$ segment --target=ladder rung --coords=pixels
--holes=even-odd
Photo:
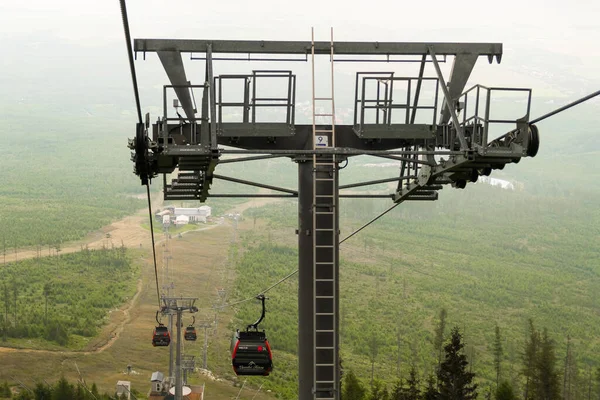
[[[334,131],[331,129],[315,129],[314,133],[315,132],[320,133],[330,133]]]
[[[334,381],[324,380],[319,380],[315,382],[322,383],[335,383]]]
[[[316,282],[332,282],[335,280],[333,279],[328,279],[322,278],[320,279],[315,279]]]
[[[316,364],[316,366],[327,366],[332,367],[336,364],[327,363],[325,364]],[[318,382],[320,382],[319,380]]]
[[[334,330],[315,330],[315,332],[320,333],[334,333]]]
[[[315,178],[315,181],[334,181],[334,178]]]
[[[333,117],[335,115],[331,114],[326,114],[320,113],[318,114],[314,114],[315,117],[320,117],[329,116]]]
[[[335,313],[315,313],[315,315],[331,316],[335,315],[333,314]]]
[[[335,348],[333,347],[315,347],[316,349],[323,350],[331,350]]]
[[[333,296],[315,296],[315,298],[329,299],[333,299],[335,297]]]
[[[315,264],[331,265],[335,263],[333,262],[316,262]]]
[[[333,98],[325,97],[318,97],[314,98],[314,100],[333,100]]]
[[[322,212],[316,211],[315,214],[322,215],[330,215],[335,213],[333,212]]]
[[[318,162],[314,164],[315,166],[324,165],[333,166],[331,165],[336,165],[336,163],[330,163],[322,162]]]
[[[334,230],[335,229],[325,228],[318,228],[314,230],[317,231],[329,231],[333,232]]]

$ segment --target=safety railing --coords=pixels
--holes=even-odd
[[[439,84],[437,78],[427,77],[395,77],[393,72],[357,72],[355,86],[354,126],[360,130],[367,124],[384,125],[391,125],[395,122],[392,117],[394,110],[402,110],[404,114],[401,124],[414,124],[418,110],[431,110],[431,125],[435,126],[437,117]],[[420,102],[422,91],[421,89],[423,82],[433,82],[435,86],[433,97],[430,102]],[[394,99],[395,85],[403,84],[405,92],[402,99]],[[374,110],[375,114],[371,119],[366,116],[369,110]],[[375,89],[371,82],[375,83]]]
[[[459,117],[461,127],[468,132],[472,132],[470,140],[471,148],[473,144],[486,148],[491,141],[489,138],[493,131],[492,127],[508,124],[515,124],[515,129],[517,121],[527,122],[529,119],[531,104],[531,89],[525,88],[487,87],[480,85],[475,85],[466,91],[461,95],[457,104],[458,111],[462,113],[462,118]],[[491,118],[492,111],[498,111],[500,104],[496,104],[492,109],[492,103],[494,100],[493,94],[498,94],[500,100],[505,99],[510,101],[505,102],[504,110],[499,110],[505,113],[507,112],[513,115],[517,114],[515,118]],[[526,94],[526,100],[520,99],[515,101],[514,96],[506,96],[511,93],[522,93]],[[523,103],[523,107],[518,105]],[[515,107],[517,110],[510,109]]]
[[[222,132],[225,124],[231,123],[224,120],[224,113],[233,110],[237,110],[241,111],[241,121],[236,123],[249,124],[265,123],[259,120],[257,113],[260,109],[268,109],[283,108],[285,116],[284,120],[280,122],[293,127],[295,120],[295,109],[296,77],[291,71],[283,70],[254,70],[252,74],[244,75],[222,75],[214,77],[214,83],[216,92],[217,124],[217,131]],[[286,93],[282,96],[277,96],[261,95],[259,87],[261,81],[270,79],[271,81],[284,78],[285,82],[284,87]],[[224,99],[228,94],[224,88],[224,84],[229,81],[237,81],[242,81],[243,87],[243,99],[240,101],[228,101]],[[273,88],[274,84],[268,87]]]

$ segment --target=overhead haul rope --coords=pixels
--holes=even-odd
[[[541,116],[529,122],[529,125],[534,124],[547,118],[557,114],[570,108],[574,106],[584,102],[599,95],[600,95],[600,90],[597,91],[575,101],[559,108],[551,112]]]
[[[137,79],[135,70],[133,54],[131,43],[131,39],[128,20],[125,0],[120,0],[121,12],[127,49],[131,75],[137,111],[139,124],[143,124]],[[153,224],[150,189],[149,181],[146,184],[149,215],[152,245],[153,257],[155,275],[157,298],[159,307],[161,306],[157,267],[155,243]]]

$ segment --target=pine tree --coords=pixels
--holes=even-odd
[[[595,396],[597,400],[600,400],[600,368],[599,366],[596,370],[595,380],[596,382],[596,396]]]
[[[371,332],[367,340],[369,356],[369,359],[371,363],[371,386],[373,386],[374,376],[374,366],[378,356],[381,342],[377,331],[371,331]]]
[[[437,400],[439,397],[439,393],[436,389],[436,383],[435,378],[431,375],[430,375],[427,381],[427,387],[425,391],[422,396],[422,400]]]
[[[435,350],[438,363],[438,369],[442,360],[445,329],[447,312],[445,308],[442,308],[440,312],[439,321],[438,325],[436,328],[434,342],[434,350]]]
[[[406,389],[404,386],[404,381],[400,378],[396,383],[392,391],[390,398],[390,400],[404,400],[404,394]]]
[[[52,396],[51,400],[61,400],[72,399],[74,396],[74,392],[73,388],[64,377],[61,377],[54,387],[52,392]]]
[[[94,398],[98,399],[100,395],[99,394],[97,386],[94,382],[91,387],[91,394]],[[345,398],[346,400],[346,397]]]
[[[498,400],[516,400],[516,396],[513,389],[512,385],[507,381],[503,380],[498,386],[496,390],[495,399]]]
[[[50,387],[45,384],[41,383],[37,383],[34,389],[34,393],[35,397],[36,400],[42,400],[51,399],[52,393],[52,391]]]
[[[407,379],[407,383],[408,387],[406,393],[405,400],[418,400],[421,398],[421,394],[419,386],[420,381],[418,375],[418,373],[415,366],[413,365],[410,370],[409,374],[409,378]]]
[[[524,365],[523,374],[526,380],[525,387],[524,400],[530,400],[535,399],[535,390],[538,385],[536,370],[536,366],[538,363],[538,354],[540,343],[540,336],[539,331],[536,330],[532,318],[529,321],[529,335],[525,345],[525,349],[523,357],[523,361]]]
[[[462,342],[462,338],[458,326],[452,329],[450,340],[448,344],[444,347],[445,355],[444,359],[440,366],[438,373],[439,391],[439,399],[446,400],[469,400],[477,398],[477,384],[472,383],[475,374],[467,370],[468,363],[466,357],[463,353],[464,344]]]
[[[352,370],[348,370],[344,377],[343,391],[342,392],[344,400],[363,400],[365,396],[366,391]],[[92,393],[94,390],[94,385],[92,388]]]
[[[501,365],[503,354],[502,342],[501,340],[500,329],[498,325],[496,325],[495,330],[495,339],[493,348],[494,360],[494,364],[496,375],[496,386],[498,388],[501,371]]]
[[[48,298],[52,293],[52,288],[51,284],[47,282],[47,283],[44,284],[43,289],[43,295],[45,298],[45,307],[44,318],[44,322],[47,323],[48,300]]]
[[[378,380],[374,380],[368,398],[367,396],[367,400],[389,400],[389,394],[387,390],[387,388],[384,383]]]
[[[555,355],[555,344],[548,334],[547,329],[544,329],[540,344],[540,351],[536,366],[537,372],[539,377],[537,389],[537,399],[542,400],[554,400],[560,398],[560,388],[559,375],[556,368],[557,359]]]
[[[0,386],[0,397],[7,398],[11,398],[12,396],[12,392],[6,380],[2,386]]]

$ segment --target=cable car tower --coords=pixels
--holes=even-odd
[[[390,209],[406,201],[433,201],[444,185],[461,188],[494,170],[536,155],[539,147],[539,131],[530,121],[531,90],[520,88],[491,88],[478,85],[465,91],[468,78],[479,58],[501,62],[502,43],[334,42],[332,33],[329,41],[287,41],[135,39],[132,47],[136,55],[157,54],[171,84],[163,86],[163,114],[152,125],[147,114],[144,123],[140,110],[135,139],[130,141],[136,173],[144,184],[163,173],[164,200],[195,200],[203,202],[209,197],[289,197],[298,199],[299,290],[298,295],[299,319],[299,400],[340,399],[339,352],[339,198],[389,198],[392,202]],[[339,61],[367,64],[374,62],[414,62],[418,67],[414,75],[398,76],[392,72],[357,71],[355,77],[353,123],[337,124],[334,94],[334,64]],[[279,62],[299,61],[312,63],[312,124],[296,124],[296,87],[311,82],[297,82],[297,75],[291,70],[256,70],[241,74],[217,74],[214,61],[230,61],[239,64],[249,61]],[[217,174],[219,164],[251,161],[286,156],[298,164],[298,188],[286,188]],[[339,185],[339,173],[349,158],[359,155],[370,155],[398,161],[401,165],[397,176],[346,185]],[[520,92],[527,97],[522,112],[510,119],[491,119],[492,94]],[[216,179],[273,190],[279,194],[231,194],[211,192],[211,183]],[[397,188],[387,195],[347,194],[344,189],[396,181]],[[320,93],[314,61],[320,57],[330,58],[330,92]],[[183,54],[205,62],[204,76],[187,77],[183,61]],[[278,107],[284,117],[278,121],[264,121],[256,116],[264,107]],[[260,86],[280,83],[285,97],[262,96]],[[238,101],[224,101],[224,84],[239,83]],[[176,95],[176,117],[167,111],[168,93]],[[237,122],[228,122],[223,114],[234,109],[242,118]],[[448,59],[453,62],[449,76],[445,78],[439,65]],[[493,124],[506,127],[499,136],[492,133]],[[426,64],[433,65],[434,75],[425,76]],[[400,85],[406,88],[401,99],[395,90]],[[137,90],[132,54],[130,54],[134,85]],[[423,123],[418,117],[429,112],[430,119]],[[233,154],[244,155],[234,159],[221,157]],[[177,170],[177,175],[169,182],[166,177]],[[196,93],[200,99],[200,107],[195,106]]]

